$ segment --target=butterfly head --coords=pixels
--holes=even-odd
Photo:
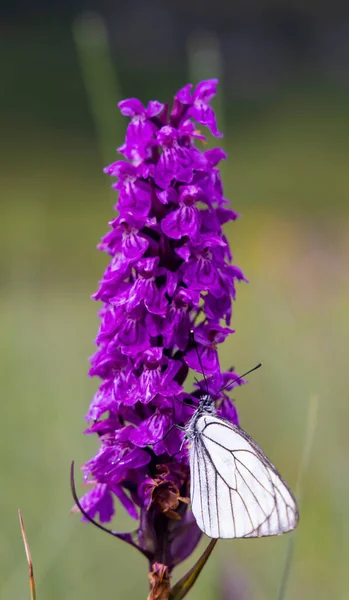
[[[214,399],[211,395],[207,393],[202,395],[199,400],[199,404],[198,409],[201,412],[209,413],[211,414],[215,414],[216,412],[215,404]]]

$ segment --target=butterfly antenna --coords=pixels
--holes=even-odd
[[[198,386],[199,387],[200,387],[200,383],[197,377],[194,377],[194,380]]]
[[[220,389],[216,394],[216,395],[221,392],[227,389],[233,383],[243,379],[245,376],[258,369],[262,366],[262,363],[259,363],[254,367],[235,379],[230,381],[230,382]]]
[[[194,337],[194,332],[193,328],[190,332],[190,336],[196,352],[198,360],[206,387],[207,395],[209,395],[209,390],[207,377],[206,377],[201,359],[198,349],[198,347]]]

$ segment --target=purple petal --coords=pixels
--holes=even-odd
[[[122,115],[130,117],[133,117],[137,115],[145,115],[145,110],[144,106],[141,101],[135,98],[129,98],[131,99],[124,100],[118,103],[118,106]]]
[[[209,162],[212,167],[214,167],[222,160],[228,159],[227,158],[227,154],[220,148],[214,148],[206,151],[205,152],[205,156]]]
[[[151,208],[151,187],[145,182],[135,182],[132,177],[125,180],[119,196],[119,205],[120,215],[126,217],[127,214],[131,214],[139,221],[148,216]]]
[[[212,293],[208,293],[205,298],[205,312],[208,317],[213,320],[218,321],[221,319],[225,319],[228,326],[231,318],[231,298],[229,294],[223,294],[217,299]]]
[[[155,181],[158,186],[164,188],[168,188],[171,182],[175,177],[179,181],[189,183],[193,176],[193,167],[196,154],[194,148],[190,149],[180,145],[177,140],[178,136],[178,132],[172,127],[168,126],[163,126],[157,134],[158,143],[162,146],[162,153],[157,164],[155,174]]]
[[[164,148],[156,168],[155,177],[155,182],[160,188],[168,188],[175,177],[179,181],[188,183],[192,180],[193,172],[192,161],[189,150],[177,146],[174,148]]]
[[[217,276],[216,269],[211,256],[207,253],[190,258],[186,266],[183,278],[184,282],[191,286],[192,289],[197,290],[209,290],[215,284]]]
[[[162,112],[164,108],[164,104],[157,101],[150,101],[147,108],[146,115],[149,119],[158,115]]]
[[[238,213],[232,210],[221,207],[216,209],[216,214],[220,224],[222,225],[226,223],[226,222],[233,221],[237,219],[239,215]]]
[[[125,454],[123,456],[117,463],[116,469],[124,469],[125,467],[130,468],[135,470],[148,464],[151,459],[150,455],[147,452],[135,447]]]
[[[187,119],[187,120],[181,123],[179,129],[181,136],[188,136],[189,138],[193,138],[197,140],[201,140],[205,141],[206,140],[206,136],[198,132],[198,131],[195,127],[194,123],[189,119]]]
[[[178,199],[178,194],[177,192],[174,188],[170,187],[166,189],[161,191],[162,192],[157,192],[157,196],[162,204],[177,203]]]
[[[193,106],[189,109],[188,114],[195,119],[198,123],[208,127],[212,134],[218,137],[223,137],[223,134],[218,131],[217,126],[215,114],[212,108],[200,100],[197,100]]]
[[[162,413],[157,410],[152,416],[142,422],[138,428],[133,430],[130,437],[130,441],[136,445],[142,447],[161,441],[164,437],[165,434],[170,427],[172,423],[171,415],[167,413]],[[154,451],[156,451],[155,447]]]
[[[137,510],[133,502],[126,494],[122,487],[116,485],[111,488],[114,493],[118,498],[128,513],[132,518],[136,519],[140,518]]]
[[[149,347],[149,338],[144,325],[137,314],[134,316],[126,316],[119,330],[117,338],[123,353],[132,357],[136,357],[138,353],[143,351]]]
[[[142,257],[148,248],[149,242],[140,235],[138,234],[137,230],[133,229],[128,229],[123,233],[122,240],[122,247],[124,256],[129,259],[136,260]]]
[[[200,344],[207,345],[221,343],[230,334],[235,332],[232,329],[215,324],[211,325],[205,325],[197,327],[194,331],[194,340]]]
[[[213,374],[220,369],[219,360],[217,350],[215,347],[208,347],[198,346],[198,350],[200,358],[200,362],[198,358],[196,349],[192,349],[188,351],[184,357],[186,364],[192,369],[202,374],[203,370],[207,376]]]
[[[80,500],[81,506],[88,514],[93,519],[97,515],[99,515],[99,519],[101,523],[109,522],[115,514],[112,495],[106,484],[99,483],[90,489]],[[86,520],[84,516],[82,520]]]
[[[231,400],[231,399],[225,396],[225,397],[219,408],[218,413],[221,417],[226,419],[235,425],[239,426],[239,422],[238,413],[234,403]]]
[[[180,89],[177,93],[175,97],[180,103],[185,104],[191,104],[192,100],[191,92],[192,86],[193,88],[192,84],[187,84],[187,85]]]
[[[85,418],[89,422],[98,419],[107,411],[117,410],[117,405],[114,394],[114,389],[112,384],[108,381],[103,383],[99,389],[94,396],[89,408],[89,410]]]
[[[216,88],[219,81],[215,79],[211,79],[199,83],[194,91],[192,101],[187,103],[191,105],[188,112],[188,116],[192,117],[199,123],[208,127],[214,136],[222,137],[222,134],[218,131],[214,112],[209,103],[216,93]]]
[[[194,101],[200,100],[208,104],[216,94],[217,91],[218,79],[208,79],[210,80],[205,80],[199,83],[196,88],[193,95]]]
[[[161,225],[162,230],[169,238],[178,239],[186,235],[190,236],[195,239],[200,229],[201,221],[200,213],[196,206],[183,206],[174,211],[162,220]]]

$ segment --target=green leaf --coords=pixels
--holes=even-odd
[[[201,556],[192,568],[188,572],[185,576],[180,579],[170,591],[169,600],[180,600],[185,597],[192,587],[196,581],[206,563],[210,556],[218,540],[213,538]]]

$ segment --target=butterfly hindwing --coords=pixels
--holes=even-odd
[[[215,538],[257,537],[279,535],[295,528],[298,521],[298,514],[296,502],[289,488],[275,468],[255,442],[243,430],[216,416],[202,414],[195,423],[195,434],[190,443],[191,495],[192,511],[200,528],[209,536]]]

